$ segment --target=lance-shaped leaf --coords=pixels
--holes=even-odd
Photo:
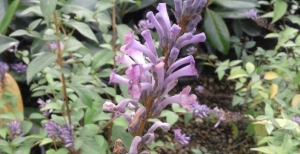
[[[87,24],[73,20],[70,20],[65,23],[65,24],[70,27],[75,28],[77,30],[78,30],[79,33],[92,40],[98,43],[98,41],[96,37],[89,26]]]

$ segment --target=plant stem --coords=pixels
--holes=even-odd
[[[69,122],[70,127],[72,124],[70,114],[69,101],[66,89],[66,84],[65,79],[63,73],[60,73],[61,77],[62,87],[63,94],[63,98],[66,104],[67,114]],[[58,51],[57,53],[58,57],[58,63],[61,69],[63,66],[63,61],[62,56],[63,52],[60,45],[60,40],[59,40],[55,43],[57,43]],[[56,34],[60,39],[59,25],[56,14],[55,10],[53,13],[53,19],[55,26]]]

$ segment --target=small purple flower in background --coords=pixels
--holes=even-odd
[[[300,127],[300,117],[296,116],[292,116],[292,121],[296,122]]]
[[[74,150],[74,141],[75,140],[72,132],[73,130],[73,126],[69,127],[68,125],[64,125],[63,127],[59,125],[55,122],[51,120],[50,120],[44,125],[44,129],[48,132],[48,137],[52,138],[53,137],[59,137],[64,143],[66,148]]]
[[[20,122],[18,120],[14,120],[10,122],[5,123],[7,124],[6,125],[9,129],[12,135],[14,136],[18,136],[22,135],[22,128]]]
[[[198,101],[196,101],[191,105],[190,110],[193,111],[194,116],[197,117],[201,118],[201,119],[209,117],[209,115],[213,114],[217,116],[218,117],[218,121],[215,125],[214,127],[216,128],[219,125],[221,121],[225,120],[225,113],[222,109],[218,109],[216,106],[214,109],[210,109],[208,106],[204,105],[200,105],[199,106]]]
[[[38,99],[37,103],[41,105],[39,105],[40,110],[44,107],[51,102],[51,99],[46,100],[46,102],[40,99]],[[49,114],[53,112],[53,109],[49,109],[51,110],[43,110],[42,112],[44,116],[49,116]]]
[[[51,137],[56,137],[60,135],[60,130],[61,132],[62,127],[55,122],[51,120],[50,120],[44,125],[44,129],[48,132],[48,137],[53,138]]]
[[[57,44],[57,42],[56,41],[52,41],[50,44],[51,49],[53,50],[57,50],[58,49]],[[62,49],[64,46],[64,41],[60,41],[60,48]]]
[[[204,87],[199,85],[199,86],[196,87],[195,90],[200,93],[201,93],[205,90]]]
[[[185,145],[189,143],[190,139],[191,138],[185,135],[187,134],[182,134],[181,131],[183,130],[179,129],[175,129],[173,130],[174,132],[174,137],[175,141],[180,143],[181,145]]]
[[[187,55],[192,55],[196,53],[197,53],[198,49],[194,46],[189,46],[191,47],[188,47],[186,51],[187,51]]]
[[[70,149],[74,149],[74,140],[75,140],[72,132],[73,130],[73,126],[70,127],[66,124],[65,124],[60,131],[60,136],[59,136],[63,141],[65,145],[65,147]]]
[[[251,18],[253,20],[258,19],[257,10],[252,9],[246,12],[247,18]]]
[[[142,31],[148,29],[153,29],[154,27],[152,23],[148,20],[140,20],[138,24],[139,30]]]
[[[7,50],[10,52],[12,52],[16,53],[19,43],[16,43],[14,46]]]
[[[27,66],[21,62],[17,62],[19,63],[15,63],[11,65],[11,68],[15,71],[20,74],[23,73],[25,73],[27,68]]]

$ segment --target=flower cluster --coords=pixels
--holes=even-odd
[[[51,99],[46,100],[46,102],[41,99],[38,99],[37,102],[39,105],[39,107],[42,112],[44,116],[48,117],[51,112],[52,114],[53,110],[54,109],[46,110],[42,110],[42,108],[43,108],[52,101],[51,100]]]
[[[250,19],[254,20],[259,18],[257,14],[257,10],[252,9],[246,12],[247,19],[248,18],[252,18]]]
[[[293,121],[299,125],[300,127],[300,117],[298,116],[292,116],[292,121]]]
[[[27,65],[26,65],[21,62],[15,62],[17,63],[13,63],[11,66],[11,68],[15,71],[20,74],[23,73],[25,73],[27,68]]]
[[[75,139],[73,135],[73,126],[64,125],[63,127],[59,125],[55,122],[51,120],[50,120],[44,125],[44,129],[48,132],[48,137],[52,138],[56,138],[57,137],[61,139],[65,145],[66,148],[73,150],[74,148],[74,141]]]
[[[56,41],[52,41],[50,44],[50,48],[53,50],[57,50],[58,49],[57,44],[57,42]],[[60,48],[62,49],[64,46],[64,41],[60,41]]]
[[[175,14],[178,24],[171,24],[167,11],[166,3],[159,3],[157,9],[159,13],[148,12],[146,16],[158,33],[160,46],[166,56],[160,57],[159,58],[149,29],[141,31],[141,35],[145,41],[144,44],[134,39],[133,31],[125,36],[125,44],[120,49],[122,54],[115,57],[116,61],[126,66],[125,76],[119,75],[116,69],[110,74],[110,82],[127,85],[128,87],[128,93],[133,97],[125,99],[116,105],[108,101],[104,103],[103,108],[106,111],[113,112],[115,116],[124,116],[128,122],[128,131],[135,136],[130,148],[129,153],[138,153],[138,150],[144,145],[150,145],[154,139],[154,131],[159,127],[169,131],[170,125],[159,121],[155,122],[145,135],[141,135],[147,118],[159,116],[163,109],[168,105],[174,103],[178,103],[184,108],[190,110],[192,105],[197,99],[196,95],[190,93],[192,89],[188,86],[182,90],[179,94],[166,98],[165,97],[176,85],[179,77],[192,76],[198,76],[198,72],[195,68],[195,62],[192,55],[178,59],[179,52],[184,46],[195,43],[204,42],[206,38],[205,33],[194,34],[196,31],[195,27],[201,20],[200,12],[206,4],[206,0],[200,0],[196,1],[190,0],[175,0]],[[127,113],[128,110],[133,113]]]
[[[189,143],[190,139],[191,138],[185,135],[187,134],[182,134],[181,131],[183,130],[179,129],[175,129],[173,130],[174,132],[174,137],[175,141],[181,144],[181,145],[185,145]]]
[[[15,137],[22,136],[22,129],[21,124],[18,120],[14,120],[10,122],[5,123],[7,124],[5,125],[9,128],[11,135]]]
[[[216,106],[214,109],[211,109],[205,105],[198,105],[200,104],[196,101],[195,100],[194,104],[191,105],[191,112],[192,110],[195,117],[200,117],[201,119],[209,117],[209,115],[211,115],[212,114],[217,116],[218,117],[218,121],[215,125],[214,127],[217,128],[221,121],[225,120],[225,113],[222,109],[218,109]]]

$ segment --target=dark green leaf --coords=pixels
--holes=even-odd
[[[43,15],[45,19],[46,23],[50,23],[48,22],[50,21],[54,11],[56,7],[57,0],[41,0],[40,3],[40,7]]]
[[[114,55],[113,51],[106,49],[102,49],[104,50],[101,50],[98,52],[93,56],[92,65],[92,70],[94,70],[104,65],[111,60],[114,56]]]
[[[80,33],[86,37],[90,39],[96,41],[94,42],[98,43],[98,41],[96,37],[91,29],[87,24],[73,20],[70,20],[65,23],[65,24],[70,27],[72,27],[79,31],[79,33]]]
[[[69,83],[71,84],[67,84],[67,86],[75,91],[79,97],[81,99],[82,103],[86,104],[88,107],[92,108],[93,106],[93,100],[91,94],[90,89],[89,89],[82,85],[73,83]]]
[[[0,34],[0,53],[1,53],[6,50],[18,44],[19,42],[16,40],[12,38],[10,38]]]
[[[217,4],[223,7],[231,9],[236,9],[249,8],[247,9],[255,8],[256,6],[256,4],[254,2],[242,0],[218,0],[214,2],[218,3]]]
[[[95,154],[106,153],[105,151],[106,149],[100,147],[97,142],[96,142],[94,138],[88,137],[83,137],[81,138],[83,142],[83,143],[81,147],[83,154]]]
[[[7,28],[11,22],[13,17],[14,17],[15,12],[19,4],[20,0],[14,0],[10,5],[6,11],[6,13],[2,20],[0,24],[0,34],[5,34]]]
[[[204,30],[207,35],[208,40],[213,47],[220,51],[224,54],[226,54],[228,53],[229,45],[229,32],[225,23],[221,17],[213,11],[209,9],[207,9],[204,18]]]
[[[28,85],[29,83],[38,72],[42,70],[46,67],[53,63],[57,58],[57,55],[54,54],[49,52],[45,52],[34,59],[28,66],[26,76],[27,74],[27,81]]]
[[[276,0],[276,2],[274,4],[274,11],[273,18],[271,23],[273,23],[280,19],[285,13],[287,10],[287,3],[285,1],[281,0]]]

